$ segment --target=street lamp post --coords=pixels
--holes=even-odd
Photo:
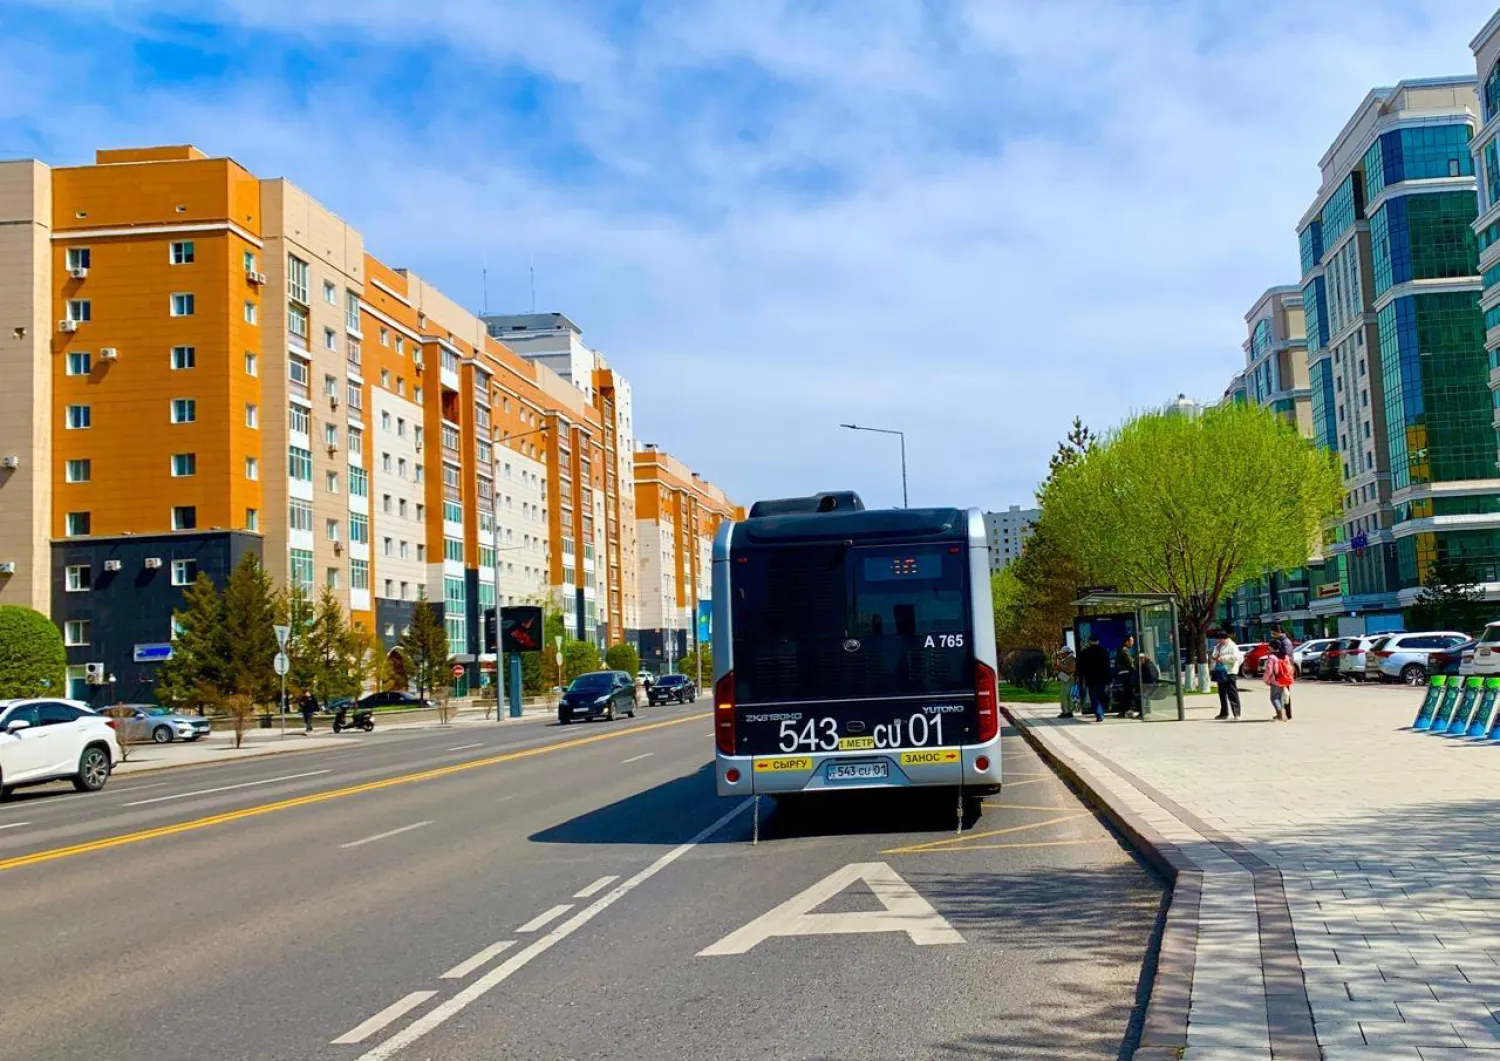
[[[900,443],[901,471],[903,496],[903,508],[909,508],[907,489],[907,476],[904,431],[864,426],[844,422],[841,427],[849,430],[871,432],[898,436]]]

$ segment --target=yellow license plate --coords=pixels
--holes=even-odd
[[[755,761],[754,768],[756,772],[812,771],[814,761],[809,757],[787,757],[785,758],[775,758],[759,759]]]
[[[960,757],[960,752],[956,749],[934,749],[930,750],[907,751],[900,754],[900,765],[926,765],[957,762]]]
[[[874,737],[870,736],[862,737],[847,737],[839,739],[838,750],[873,750],[876,746]]]

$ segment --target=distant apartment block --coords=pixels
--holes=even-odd
[[[987,539],[990,547],[990,568],[992,573],[1001,571],[1020,555],[1024,542],[1030,535],[1041,513],[1037,508],[1023,509],[1018,505],[1011,505],[1007,510],[983,513]]]

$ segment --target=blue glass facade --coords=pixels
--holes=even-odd
[[[1385,203],[1370,218],[1370,234],[1373,264],[1374,291],[1377,297],[1385,293],[1393,284],[1410,280],[1409,238],[1405,197],[1396,197]],[[1392,254],[1398,254],[1405,263],[1405,276],[1393,279],[1395,268]]]
[[[1408,425],[1419,420],[1424,414],[1420,360],[1416,337],[1414,297],[1394,299],[1378,314],[1378,328],[1387,413],[1387,432],[1392,490],[1400,490],[1412,484]]]
[[[1303,305],[1308,353],[1315,353],[1327,345],[1329,337],[1325,278],[1320,275],[1303,286]]]
[[[1500,63],[1491,69],[1486,79],[1483,92],[1483,100],[1484,116],[1486,123],[1500,112]]]
[[[1321,219],[1315,219],[1299,232],[1299,243],[1302,272],[1304,275],[1321,263],[1324,250]]]
[[[1316,443],[1325,450],[1337,451],[1337,435],[1335,395],[1331,362],[1326,357],[1313,363],[1310,367],[1311,397],[1311,409]]]
[[[1456,278],[1475,275],[1477,271],[1477,249],[1472,227],[1476,214],[1475,196],[1467,191],[1393,197],[1383,204],[1372,217],[1370,229],[1375,293],[1378,298],[1394,285],[1417,279]]]
[[[1372,200],[1388,185],[1403,181],[1474,175],[1473,158],[1468,147],[1472,131],[1466,122],[1404,128],[1383,133],[1371,146],[1364,158],[1365,202]]]
[[[1497,146],[1497,140],[1493,138],[1485,146],[1483,151],[1484,165],[1483,179],[1487,195],[1485,209],[1500,201],[1500,146]]]
[[[1351,173],[1339,186],[1322,212],[1324,247],[1333,246],[1344,233],[1359,219],[1363,218],[1363,208],[1364,202],[1361,179],[1359,173]]]

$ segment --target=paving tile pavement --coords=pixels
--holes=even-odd
[[[1203,873],[1184,1057],[1291,1057],[1277,1048],[1282,989],[1304,998],[1325,1060],[1500,1058],[1500,826],[1500,746],[1409,731],[1422,693],[1405,688],[1299,684],[1294,691],[1295,721],[1275,724],[1263,687],[1245,683],[1246,721],[1058,722],[1044,705],[1016,705],[1009,709],[1034,737],[1087,769],[1099,796],[1134,816]],[[1287,914],[1291,931],[1284,947],[1275,938]]]

